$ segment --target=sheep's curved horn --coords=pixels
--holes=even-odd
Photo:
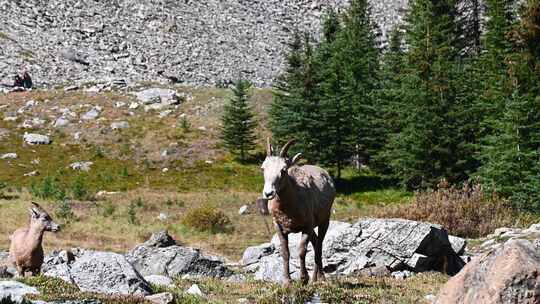
[[[289,149],[291,145],[295,143],[296,141],[295,139],[291,139],[285,144],[281,150],[280,155],[280,157],[286,157]]]
[[[270,139],[271,138],[267,137],[267,156],[272,156],[273,152],[273,150]]]
[[[302,157],[302,153],[298,153],[291,159],[291,163],[290,161],[291,165],[292,165],[296,164],[301,158]]]

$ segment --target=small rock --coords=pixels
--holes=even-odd
[[[144,279],[148,282],[154,285],[169,287],[173,286],[173,282],[172,279],[166,276],[160,275],[149,275],[144,277]]]
[[[244,206],[241,206],[238,213],[240,214],[238,215],[243,215],[248,214],[248,209],[250,208],[246,205],[242,205]]]
[[[35,170],[36,171],[32,171],[23,175],[25,177],[29,177],[38,176],[40,174],[39,171]]]
[[[113,122],[111,125],[111,129],[116,130],[129,128],[129,123],[125,121],[122,121],[118,122]]]
[[[167,173],[169,170],[169,168],[163,168],[162,171],[163,173]]]
[[[204,126],[199,127],[197,129],[201,131],[205,131],[208,129]]]
[[[78,90],[79,88],[79,86],[77,85],[70,85],[72,86],[68,86],[64,88],[64,90],[65,92]]]
[[[215,163],[211,160],[206,160],[205,163],[208,164],[212,164]]]
[[[131,110],[137,109],[140,105],[139,103],[133,102],[129,105],[129,109],[133,109]]]
[[[170,115],[173,111],[171,110],[166,110],[162,112],[160,112],[159,116],[160,118],[164,118]]]
[[[23,138],[26,143],[34,145],[35,144],[42,144],[47,145],[51,143],[51,141],[49,137],[45,135],[38,134],[32,133],[25,133],[23,137]]]
[[[81,119],[84,120],[94,120],[98,118],[100,114],[101,113],[97,110],[99,109],[95,107],[93,108],[84,114],[82,115]]]
[[[160,213],[158,217],[160,221],[166,221],[168,219],[168,215],[165,213]]]
[[[120,108],[125,106],[127,104],[124,102],[117,102],[115,105],[116,108]]]
[[[80,132],[76,132],[72,134],[72,135],[75,141],[76,140],[80,140],[81,138],[82,133]]]
[[[4,117],[3,121],[9,122],[13,122],[17,121],[18,117],[14,116],[8,116]]]
[[[406,279],[413,276],[414,274],[413,272],[406,270],[402,270],[404,271],[396,271],[391,273],[391,276],[397,279]]]
[[[153,303],[158,304],[169,304],[173,302],[174,298],[173,294],[169,292],[163,292],[165,293],[160,293],[148,296],[145,297],[145,299]]]
[[[186,292],[189,294],[200,296],[204,296],[203,292],[201,290],[197,284],[193,284]]]
[[[70,121],[68,120],[64,117],[59,117],[58,120],[57,118],[53,124],[53,127],[57,128],[64,127],[68,125],[69,125]]]
[[[2,155],[1,154],[0,159],[17,159],[18,157],[19,156],[15,153],[7,153]]]
[[[90,168],[93,164],[93,162],[92,162],[86,161],[88,162],[76,162],[69,165],[70,168],[74,170],[82,171],[86,172],[90,171]]]

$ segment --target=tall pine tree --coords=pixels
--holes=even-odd
[[[435,185],[443,177],[452,182],[456,182],[466,178],[468,170],[473,167],[468,145],[464,145],[468,137],[459,127],[461,122],[459,119],[469,105],[464,100],[459,98],[458,84],[463,77],[463,66],[460,61],[461,47],[456,5],[453,0],[414,0],[410,6],[410,11],[406,19],[406,41],[408,49],[402,80],[402,101],[400,109],[404,112],[404,125],[402,131],[391,137],[386,155],[394,172],[404,185],[413,189]]]
[[[232,88],[233,95],[224,107],[224,112],[222,117],[221,138],[226,148],[235,155],[239,156],[241,161],[245,161],[249,152],[254,146],[255,137],[254,132],[256,125],[251,107],[248,103],[249,93],[251,86],[250,82],[245,80],[238,80]]]
[[[540,212],[540,114],[538,110],[540,106],[540,2],[536,0],[528,0],[524,8],[519,25],[508,36],[512,44],[514,52],[506,58],[507,73],[511,90],[509,94],[504,96],[504,103],[502,113],[494,122],[494,126],[498,131],[487,137],[487,144],[484,151],[484,164],[480,172],[485,181],[501,194],[511,197],[513,202],[522,209]]]
[[[286,59],[287,65],[285,72],[278,79],[274,87],[274,96],[269,113],[269,127],[273,133],[274,139],[282,143],[294,137],[298,142],[293,149],[302,151],[305,157],[312,161],[318,159],[320,153],[316,136],[318,120],[318,99],[316,93],[316,72],[314,66],[314,57],[312,43],[310,36],[306,33],[302,36],[300,33],[296,32],[289,46],[289,52]]]

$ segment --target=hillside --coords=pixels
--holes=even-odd
[[[327,7],[343,7],[346,0],[327,0],[247,1],[243,0],[225,1],[151,1],[131,0],[109,1],[0,1],[0,64],[0,83],[11,84],[11,75],[25,67],[29,69],[39,86],[63,83],[100,81],[106,79],[124,79],[130,81],[166,81],[171,78],[178,82],[199,85],[221,85],[242,76],[251,79],[257,86],[268,86],[283,67],[283,53],[292,31],[296,28],[318,34],[321,15]],[[374,17],[384,35],[401,17],[406,0],[386,0],[382,1],[372,1]]]

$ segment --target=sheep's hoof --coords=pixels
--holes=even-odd
[[[283,287],[286,288],[290,288],[292,285],[292,283],[290,279],[285,279],[283,283]]]

